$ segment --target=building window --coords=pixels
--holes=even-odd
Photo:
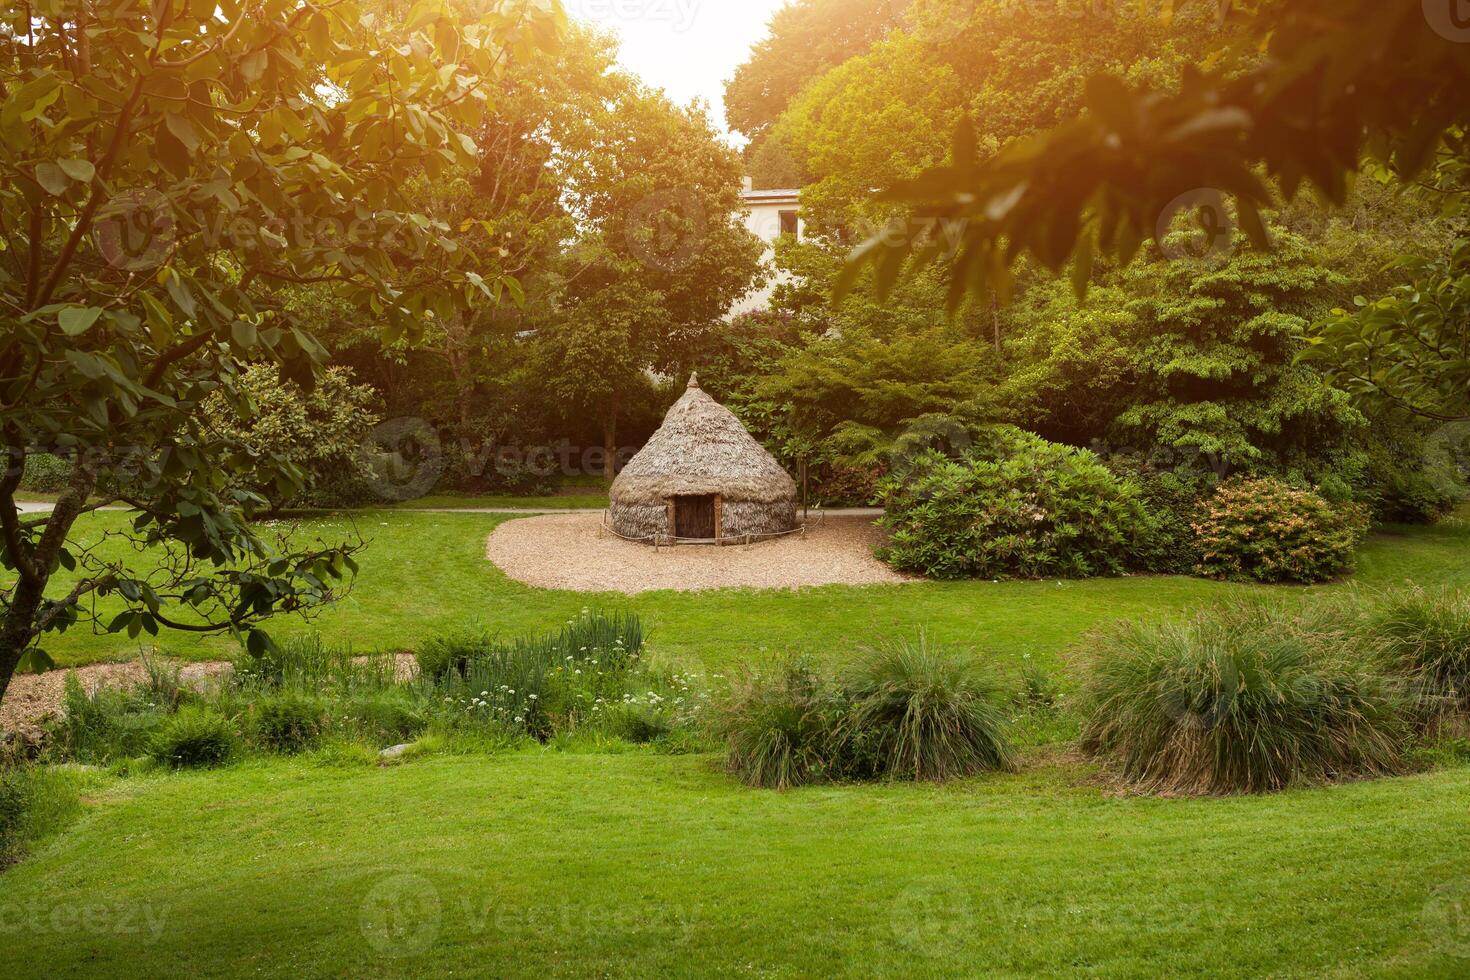
[[[780,234],[783,236],[794,236],[799,237],[799,232],[798,213],[795,211],[782,211],[779,213],[780,223]]]

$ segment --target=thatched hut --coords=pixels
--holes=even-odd
[[[700,389],[696,374],[689,382],[688,390],[669,411],[661,428],[623,470],[611,487],[609,517],[611,530],[624,537],[639,540],[689,540],[731,542],[790,532],[797,527],[797,489],[793,480],[732,413]]]

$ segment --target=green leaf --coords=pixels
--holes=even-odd
[[[61,160],[58,165],[67,176],[79,182],[89,183],[95,179],[95,167],[91,162],[81,159]]]
[[[274,642],[267,633],[259,629],[252,629],[249,633],[247,639],[247,650],[252,656],[261,657],[278,651]]]
[[[35,177],[37,181],[46,191],[54,196],[62,196],[70,186],[70,179],[60,166],[48,161],[37,165],[35,169]]]
[[[99,380],[107,375],[107,368],[104,362],[97,356],[89,353],[75,350],[67,350],[64,354],[65,358],[78,373],[91,380]]]
[[[231,333],[235,343],[239,347],[247,350],[256,346],[258,341],[258,335],[256,325],[249,320],[237,319],[231,324]]]
[[[170,133],[191,153],[197,152],[199,148],[199,137],[192,123],[186,117],[171,113],[165,116],[165,123]]]
[[[56,668],[56,663],[45,651],[39,648],[33,647],[23,653],[15,668],[15,674],[40,674]]]
[[[84,333],[92,327],[103,313],[103,309],[92,307],[69,307],[59,314],[58,321],[63,333],[70,337],[75,337]]]

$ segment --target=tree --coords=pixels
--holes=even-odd
[[[1353,309],[1338,309],[1314,325],[1303,359],[1326,371],[1340,386],[1371,407],[1410,415],[1431,423],[1470,421],[1470,231],[1463,220],[1470,205],[1470,139],[1461,131],[1449,135],[1432,178],[1413,187],[1410,193],[1433,200],[1458,233],[1454,241],[1439,254],[1401,254],[1389,266],[1407,272],[1411,278],[1375,300],[1355,296]]]
[[[679,377],[698,367],[690,359],[710,332],[718,330],[733,302],[748,292],[758,273],[762,244],[742,224],[739,161],[715,136],[700,106],[677,108],[660,94],[633,88],[603,116],[588,180],[577,190],[581,234],[562,267],[563,284],[539,325],[538,341],[546,386],[567,404],[597,420],[604,436],[605,476],[614,476],[618,428],[625,395],[650,370]]]
[[[306,611],[332,599],[355,570],[352,545],[269,545],[249,523],[268,503],[241,483],[265,477],[288,489],[301,483],[300,468],[207,427],[201,406],[217,398],[242,415],[249,407],[239,381],[246,362],[270,362],[309,388],[324,351],[284,315],[280,287],[331,282],[358,308],[412,334],[426,317],[452,312],[477,293],[475,255],[456,246],[453,229],[411,209],[403,191],[416,177],[474,163],[476,146],[460,129],[475,123],[504,60],[556,45],[563,15],[534,2],[497,3],[475,19],[431,0],[398,17],[368,16],[352,3],[224,2],[201,5],[93,0],[11,10],[0,29],[0,130],[5,138],[0,155],[0,305],[6,332],[0,351],[0,435],[8,460],[0,485],[0,560],[12,576],[0,589],[0,698],[17,666],[42,664],[37,638],[83,621],[133,635],[165,629],[234,633],[258,653],[270,644],[258,624],[277,611]],[[13,498],[28,454],[41,446],[73,457],[73,477],[49,514],[22,519]],[[105,557],[73,533],[79,517],[106,503],[122,503],[135,513],[127,534],[146,555],[143,572]]]
[[[793,0],[774,15],[769,26],[770,35],[755,46],[748,61],[740,66],[726,86],[725,107],[730,126],[750,138],[756,146],[762,143],[768,130],[801,90],[823,72],[870,48],[871,44],[898,22],[908,5],[907,0]]]
[[[1276,249],[1266,254],[1246,248],[1243,236],[1225,253],[1193,257],[1184,253],[1194,236],[1181,228],[1166,238],[1167,255],[1151,250],[1149,260],[1101,275],[1084,305],[1064,286],[1034,288],[1008,313],[1015,324],[1005,359],[1011,376],[1004,387],[1007,416],[1051,437],[1082,446],[1102,440],[1143,450],[1166,449],[1187,456],[1203,455],[1238,469],[1284,473],[1297,469],[1316,477],[1351,445],[1365,421],[1315,368],[1295,363],[1307,326],[1324,308],[1340,277],[1318,263],[1311,244],[1302,238],[1275,226]]]
[[[1104,74],[1088,81],[1085,115],[1033,139],[1020,141],[993,157],[983,157],[972,125],[960,126],[951,161],[889,188],[884,198],[911,207],[917,222],[902,239],[876,237],[857,249],[838,292],[852,288],[867,265],[875,268],[880,294],[892,286],[911,257],[922,263],[942,259],[960,285],[950,300],[957,307],[967,295],[1009,294],[1014,264],[1026,254],[1053,271],[1072,263],[1075,286],[1085,291],[1097,253],[1131,261],[1148,238],[1161,238],[1169,215],[1185,204],[1224,220],[1223,196],[1233,200],[1240,224],[1259,248],[1270,245],[1261,211],[1273,203],[1275,186],[1290,200],[1309,182],[1331,203],[1346,200],[1350,177],[1370,154],[1408,180],[1423,172],[1445,133],[1470,121],[1470,46],[1448,3],[1441,8],[1414,0],[1226,0],[1222,8],[1239,27],[1244,42],[1204,71],[1191,67],[1177,92],[1163,92]],[[938,221],[963,230],[958,241],[940,241],[925,230]],[[1201,187],[1214,191],[1202,202],[1189,199]]]

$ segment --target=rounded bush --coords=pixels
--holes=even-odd
[[[160,763],[178,768],[215,766],[226,762],[236,749],[236,736],[230,721],[212,707],[186,706],[161,726],[151,740],[148,754]]]
[[[1010,699],[979,661],[934,648],[922,639],[916,644],[899,644],[875,652],[850,674],[842,688],[849,705],[842,729],[842,742],[856,769],[872,767],[872,772],[854,774],[925,780],[944,780],[967,777],[986,771],[1015,769],[1016,755],[1007,737],[1006,705]]]
[[[1273,583],[1309,584],[1333,580],[1355,569],[1356,552],[1368,528],[1367,509],[1355,505],[1334,506],[1314,491],[1299,489],[1273,478],[1243,478],[1225,483],[1203,506],[1195,530],[1199,556],[1197,572],[1205,577]]]
[[[323,726],[323,709],[319,702],[302,696],[285,695],[264,700],[255,705],[252,726],[252,734],[257,744],[271,751],[289,754],[299,753],[310,747],[320,736]]]
[[[1396,772],[1401,766],[1408,702],[1400,686],[1381,675],[1332,611],[1290,614],[1271,607],[1244,605],[1211,610],[1191,620],[1152,625],[1127,624],[1101,636],[1088,682],[1084,749],[1117,761],[1126,780],[1148,791],[1190,794],[1226,794],[1276,791],[1298,784]]]
[[[885,482],[886,515],[880,523],[891,532],[891,541],[878,555],[896,569],[938,579],[989,578],[1078,578],[1121,574],[1127,570],[1133,543],[1147,530],[1147,516],[1135,487],[1116,478],[1092,453],[1052,443],[1019,430],[1007,429],[987,435],[985,443],[965,458],[955,459],[931,451]]]

